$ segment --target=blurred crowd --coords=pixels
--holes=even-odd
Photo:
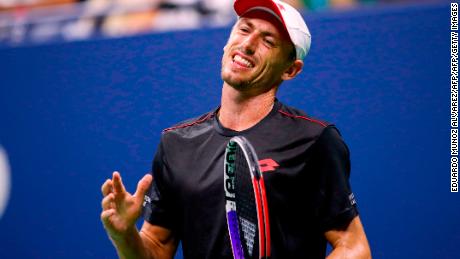
[[[235,19],[232,7],[233,0],[0,0],[0,44],[13,45],[25,42],[44,42],[54,40],[75,40],[101,36],[106,37],[114,37],[146,33],[153,31],[185,29],[205,27],[217,27],[227,25]],[[351,8],[357,5],[370,4],[385,2],[406,2],[411,0],[284,0],[300,10],[312,11],[330,8],[342,9]]]

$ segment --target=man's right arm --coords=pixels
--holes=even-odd
[[[168,229],[159,226],[153,225],[145,221],[141,231],[138,231],[135,223],[141,214],[142,208],[143,198],[152,181],[152,176],[149,174],[145,176],[139,181],[136,192],[132,195],[126,191],[118,172],[114,172],[112,179],[108,179],[103,185],[101,189],[103,194],[101,219],[108,235],[115,247],[120,258],[153,259],[173,258],[175,252],[177,247],[177,243],[172,232]]]
[[[125,259],[135,258],[150,259],[168,259],[174,257],[177,247],[177,242],[169,229],[161,227],[162,226],[153,225],[146,221],[145,221],[139,233],[135,227],[124,237],[117,240],[111,238],[114,245],[120,258]]]

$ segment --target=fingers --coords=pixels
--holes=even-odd
[[[101,191],[104,197],[108,195],[108,194],[112,192],[113,186],[112,181],[111,179],[107,179],[104,183],[101,188]]]
[[[110,210],[106,210],[102,211],[101,216],[101,220],[105,225],[108,221],[109,222],[111,216],[115,214],[115,209],[108,209]]]
[[[147,174],[138,182],[137,189],[134,195],[137,199],[141,200],[143,199],[145,194],[149,188],[151,184],[153,179],[151,174]]]
[[[111,193],[104,197],[101,203],[101,204],[103,210],[113,209],[114,207],[114,203],[115,197],[113,193]]]
[[[121,176],[120,176],[119,172],[115,171],[113,174],[112,182],[113,186],[113,191],[114,189],[115,194],[119,195],[120,194],[124,195],[126,191],[124,186],[122,182]]]
[[[124,197],[127,192],[124,186],[119,172],[115,171],[113,175],[112,179],[107,179],[104,183],[101,188],[102,193],[105,198],[103,199],[102,204],[103,209],[114,208],[115,199],[118,201]],[[137,198],[138,202],[142,202],[145,194],[149,188],[152,182],[152,175],[147,173],[138,183],[137,189],[134,195]]]

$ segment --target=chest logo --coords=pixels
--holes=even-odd
[[[259,160],[259,165],[262,172],[275,171],[277,166],[278,168],[279,166],[279,164],[277,162],[270,158],[266,159]]]

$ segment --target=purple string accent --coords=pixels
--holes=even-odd
[[[238,220],[237,218],[236,211],[230,211],[228,212],[227,213],[227,217],[230,236],[233,254],[235,259],[244,259],[244,254],[241,243],[238,227]]]

